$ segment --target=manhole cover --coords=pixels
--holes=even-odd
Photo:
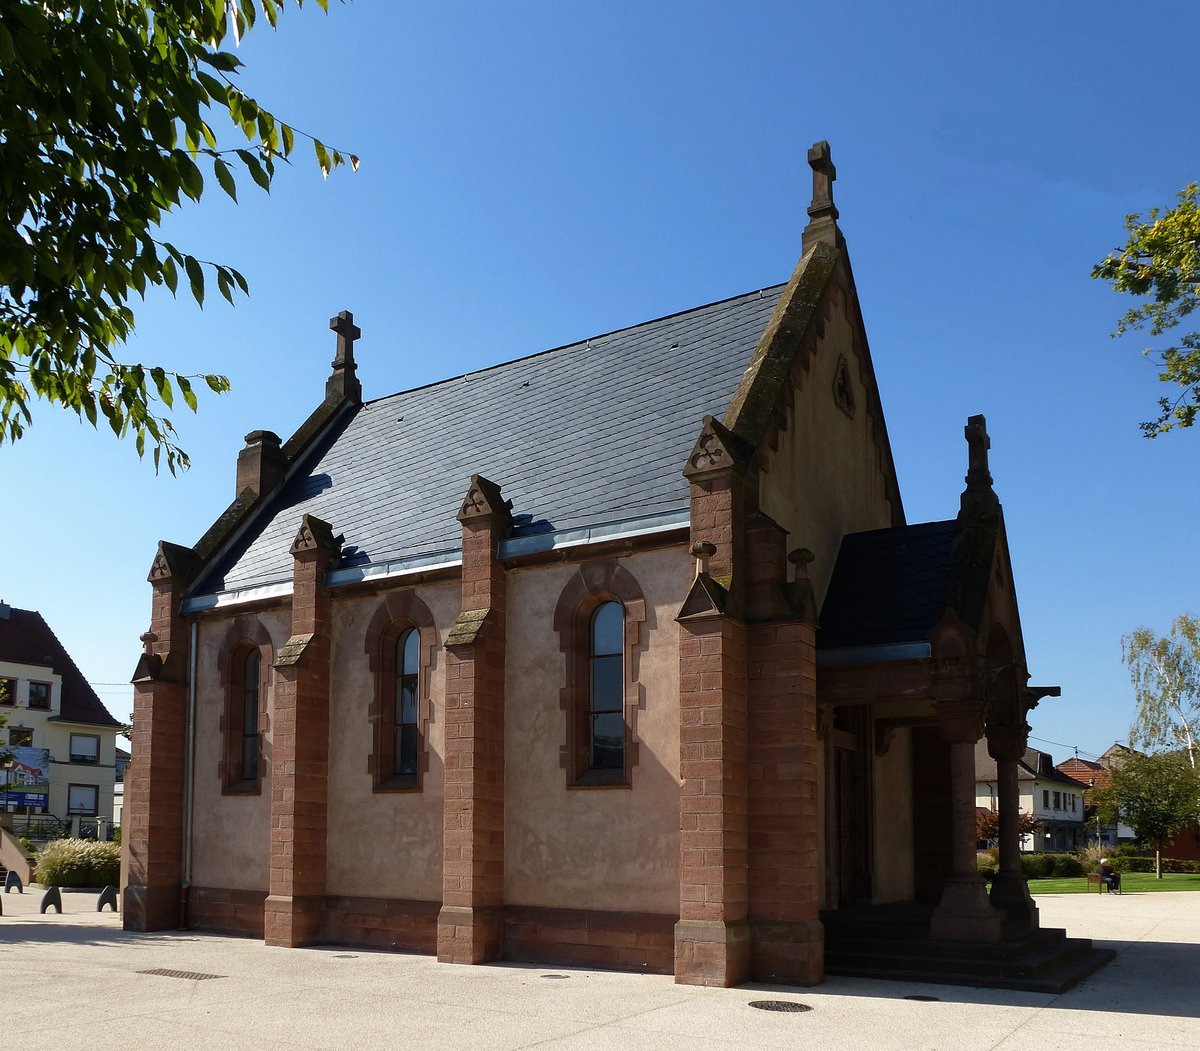
[[[225,977],[220,975],[163,968],[137,971],[141,974],[174,978],[188,980],[202,980],[215,979]]]
[[[559,974],[544,974],[539,977],[546,979],[566,979],[570,977],[569,975]]]
[[[764,1000],[748,1002],[750,1007],[767,1011],[793,1013],[799,1013],[811,1011],[811,1006],[802,1003],[791,1001]]]
[[[940,998],[935,996],[927,995],[909,995],[902,998],[906,1000],[918,1002],[940,1002]]]
[[[333,958],[338,959],[354,959],[358,958],[356,954],[335,954]]]

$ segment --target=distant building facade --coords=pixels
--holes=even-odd
[[[1072,852],[1083,845],[1086,822],[1084,795],[1088,785],[1076,780],[1055,767],[1049,754],[1030,747],[1018,764],[1018,777],[1021,813],[1034,817],[1038,822],[1037,830],[1022,837],[1022,851]],[[996,763],[987,752],[986,742],[980,742],[976,751],[976,805],[980,808],[997,811],[999,796]]]
[[[120,724],[112,717],[40,614],[35,611],[19,609],[0,602],[0,711],[7,723],[0,731],[0,743],[14,758],[10,770],[0,770],[0,809],[23,816],[51,815],[65,822],[72,818],[112,820],[116,757],[116,740]]]

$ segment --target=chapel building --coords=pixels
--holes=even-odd
[[[469,965],[502,959],[653,970],[692,984],[817,983],[836,962],[853,971],[854,917],[901,916],[940,961],[946,946],[993,946],[1038,930],[1037,913],[1019,866],[1017,762],[1026,754],[1028,710],[1053,689],[1030,687],[1001,507],[992,486],[984,417],[966,423],[968,475],[954,519],[907,524],[850,263],[838,219],[827,143],[809,151],[814,191],[799,264],[788,282],[407,392],[363,402],[350,313],[332,319],[338,345],[323,403],[289,440],[255,430],[237,460],[236,499],[192,548],[162,542],[150,572],[154,610],[135,678],[134,759],[127,773],[125,926],[140,930],[185,927],[250,935],[284,947],[326,943],[387,947]],[[997,764],[1001,871],[989,890],[976,872],[974,755],[981,738]]]

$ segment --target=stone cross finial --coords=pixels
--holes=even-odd
[[[813,171],[813,198],[808,210],[809,215],[815,217],[819,214],[831,213],[836,220],[838,214],[833,202],[833,183],[836,179],[836,169],[831,160],[831,151],[827,141],[823,140],[813,145],[808,151],[807,156],[808,162]]]
[[[983,415],[976,415],[968,418],[964,431],[968,446],[968,470],[965,478],[966,486],[959,503],[964,511],[968,506],[992,510],[999,504],[992,487],[993,480],[989,470],[988,453],[990,446],[990,438],[987,432],[986,419]]]
[[[353,362],[353,344],[361,335],[361,329],[354,324],[352,311],[342,311],[330,320],[330,329],[337,334],[337,346],[335,359],[333,363],[335,368],[340,364],[344,365],[348,362]]]
[[[965,480],[969,487],[988,486],[992,484],[988,460],[988,452],[990,448],[990,439],[986,427],[986,418],[982,415],[969,417],[964,432],[968,445],[968,472]]]
[[[831,159],[831,151],[827,141],[823,140],[816,143],[808,150],[807,159],[813,173],[813,198],[807,210],[809,222],[803,236],[803,249],[806,253],[819,240],[839,249],[844,242],[837,221],[839,214],[833,199],[833,183],[836,178],[836,170]]]
[[[347,397],[361,404],[361,386],[356,375],[356,364],[354,358],[354,343],[361,335],[361,329],[354,324],[353,315],[350,311],[342,311],[330,320],[330,329],[337,334],[337,341],[335,357],[332,363],[332,374],[327,382],[326,397],[343,398]]]

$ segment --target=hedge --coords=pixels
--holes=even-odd
[[[1113,870],[1118,872],[1141,873],[1152,873],[1156,871],[1154,857],[1137,857],[1119,856],[1110,859],[1110,865]],[[1200,874],[1200,861],[1183,860],[1162,858],[1162,871],[1166,873],[1187,874]]]

